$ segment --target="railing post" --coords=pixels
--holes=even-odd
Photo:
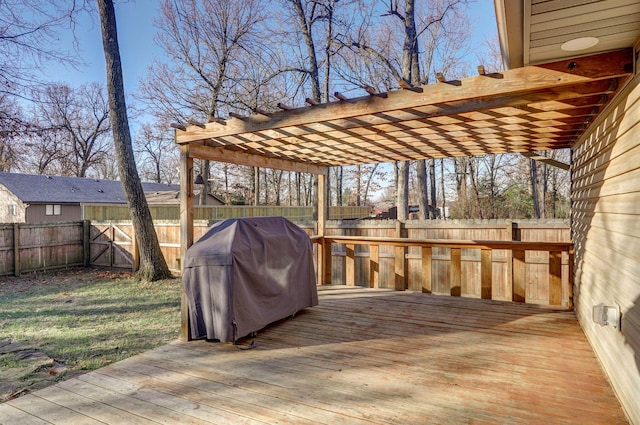
[[[549,305],[562,305],[562,300],[562,252],[558,251],[551,251],[549,254]]]
[[[346,251],[345,264],[345,284],[348,286],[355,286],[355,244],[345,244]]]
[[[369,271],[370,273],[369,280],[369,284],[371,288],[379,288],[379,245],[370,245],[369,249],[370,249]]]
[[[322,250],[323,254],[322,259],[323,263],[322,274],[322,284],[330,285],[332,282],[332,244],[330,240],[328,241],[323,238],[322,246]]]
[[[450,248],[450,255],[451,259],[450,264],[450,294],[453,296],[461,296],[461,248]]]
[[[406,257],[407,247],[403,245],[394,247],[394,254],[395,259],[394,263],[395,279],[395,290],[400,291],[407,289],[406,269]],[[396,238],[402,238],[406,237],[405,233],[404,224],[403,222],[398,220],[396,223]]]
[[[513,261],[512,268],[513,272],[512,283],[512,300],[516,302],[526,302],[525,265],[525,250],[513,250]]]
[[[573,309],[574,306],[573,301],[573,294],[574,272],[574,254],[573,249],[571,246],[568,250],[568,274],[567,278],[568,282],[568,308]]]
[[[422,293],[432,293],[432,246],[422,246]]]
[[[481,249],[481,299],[492,299],[492,249]]]

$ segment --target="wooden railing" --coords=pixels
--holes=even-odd
[[[485,299],[509,299],[516,302],[527,302],[528,285],[539,284],[528,279],[528,275],[534,276],[533,267],[548,267],[546,271],[548,299],[535,302],[556,306],[572,308],[573,266],[573,244],[564,242],[477,241],[467,240],[425,240],[401,238],[387,238],[348,236],[316,236],[311,239],[318,247],[318,279],[321,284],[332,284],[332,265],[337,256],[344,257],[344,284],[349,285],[362,285],[372,287],[390,287],[400,290],[420,288],[423,292],[447,293],[453,296],[476,296]],[[393,246],[393,255],[385,255],[392,260],[392,273],[385,274],[390,282],[381,282],[381,259],[380,246]],[[506,266],[505,272],[507,291],[502,291],[499,297],[494,294],[494,278],[498,262]],[[448,261],[448,277],[438,273],[438,291],[434,291],[434,264],[436,262]],[[421,261],[420,269],[412,275],[420,280],[409,285],[408,264],[409,259]],[[462,289],[476,286],[476,282],[465,282],[465,279],[479,281],[479,292],[470,293]],[[548,261],[540,261],[540,256],[527,255],[528,251],[547,253]],[[463,263],[479,263],[479,267],[463,272]],[[418,247],[420,255],[408,255],[408,247]],[[368,266],[356,268],[356,259],[368,261]],[[357,245],[368,246],[368,254],[363,250],[356,253]],[[441,248],[447,248],[450,254],[447,259],[443,257]],[[344,251],[334,250],[335,244],[342,244]],[[507,255],[494,255],[498,251]],[[438,255],[434,257],[434,250],[438,250]]]

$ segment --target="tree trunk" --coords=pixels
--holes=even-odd
[[[429,174],[430,181],[430,185],[431,195],[430,204],[435,208],[437,205],[437,201],[436,178],[436,174],[435,159],[431,159],[429,163],[430,175]],[[430,210],[429,218],[434,219],[436,218],[436,214]]]
[[[542,194],[541,217],[544,218],[548,218],[548,198],[549,190],[548,186],[549,174],[549,168],[547,164],[543,162],[542,167]],[[543,151],[543,156],[548,157],[548,151]]]
[[[287,172],[288,184],[288,206],[290,206],[291,207],[293,205],[292,200],[292,188],[291,171]]]
[[[301,0],[290,0],[293,6],[295,11],[298,16],[299,24],[307,50],[307,57],[309,61],[308,66],[308,73],[311,85],[312,98],[318,102],[322,102],[319,75],[319,68],[312,31],[313,15],[309,21],[307,18]]]
[[[302,176],[299,171],[298,173],[296,170],[296,205],[300,207],[301,205],[302,207]]]
[[[429,218],[429,206],[427,189],[426,180],[427,182],[426,162],[423,158],[422,160],[418,160],[416,164],[417,168],[417,175],[419,191],[418,197],[419,209],[419,217],[421,220],[425,220]]]
[[[478,185],[478,180],[476,162],[476,158],[472,157],[469,162],[469,172],[471,185],[475,196],[474,195],[476,210],[472,215],[475,216],[479,216],[482,220],[484,217],[483,210],[481,204],[481,198]]]
[[[400,161],[398,164],[397,181],[396,185],[397,189],[397,197],[396,201],[397,207],[397,220],[406,220],[408,217],[408,194],[409,172],[409,165],[408,161]]]
[[[258,207],[259,203],[259,199],[260,177],[260,168],[258,167],[253,167],[254,176],[253,183],[253,205]]]
[[[199,194],[198,205],[207,205],[207,195],[209,192],[210,165],[210,160],[201,160],[201,167],[200,174],[203,180],[203,184],[201,185]]]
[[[366,182],[363,199],[364,200],[364,204],[367,205],[367,201],[370,187],[370,184],[374,177],[377,169],[380,164],[376,163],[373,167],[368,178],[367,177]]]
[[[128,121],[117,33],[115,12],[112,0],[97,0],[101,24],[103,44],[106,63],[107,85],[114,143],[120,178],[125,192],[140,253],[140,268],[137,274],[144,280],[152,281],[170,277],[171,275],[160,248],[153,222],[137,171],[131,139]]]
[[[442,219],[444,219],[448,218],[446,212],[446,196],[445,192],[444,173],[444,160],[442,157],[440,160],[441,170],[440,183],[441,187],[442,199],[442,208],[441,213],[440,215]]]
[[[531,184],[533,207],[535,216],[538,220],[541,218],[540,211],[538,191],[537,176],[537,166],[535,160],[531,159],[530,162],[530,170]]]
[[[362,198],[361,199],[362,183],[362,167],[359,163],[356,167],[356,206],[361,206]]]
[[[415,0],[406,0],[405,13],[403,21],[405,32],[402,60],[402,78],[406,81],[414,85],[418,85],[420,81],[417,44],[417,37],[415,19]],[[409,168],[410,164],[406,161],[401,161],[399,165],[397,185],[397,206],[398,220],[406,220],[408,217],[408,194]],[[418,185],[418,191],[426,193],[426,187],[422,184],[426,183],[426,179],[421,181],[419,178]]]
[[[336,195],[337,201],[336,205],[341,206],[343,205],[343,179],[344,169],[341,165],[338,169],[338,174],[336,188]]]

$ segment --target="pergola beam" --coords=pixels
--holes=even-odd
[[[540,155],[534,152],[521,152],[521,155],[539,162],[545,163],[552,166],[565,170],[569,170],[571,165],[558,161],[557,160]]]
[[[328,173],[328,167],[311,164],[249,153],[241,151],[226,149],[222,147],[213,147],[200,144],[189,144],[189,157],[221,162],[231,163],[240,165],[253,166],[263,168],[270,168],[288,171],[327,175]]]

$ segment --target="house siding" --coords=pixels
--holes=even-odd
[[[0,185],[0,223],[20,223],[25,222],[25,205],[11,192],[7,190],[4,186]],[[11,205],[15,205],[15,214],[10,214],[9,209]]]
[[[82,220],[82,210],[80,205],[76,204],[58,204],[61,205],[60,215],[46,215],[46,204],[30,204],[26,210],[25,222],[29,223],[50,222],[55,222],[78,221]]]
[[[575,246],[575,302],[577,315],[583,329],[607,373],[616,392],[633,424],[640,424],[640,77],[636,76],[634,80],[619,94],[612,104],[573,148],[572,175],[572,235]],[[609,326],[603,327],[594,322],[592,314],[593,306],[600,304],[619,305],[622,313],[622,324],[619,330]]]

